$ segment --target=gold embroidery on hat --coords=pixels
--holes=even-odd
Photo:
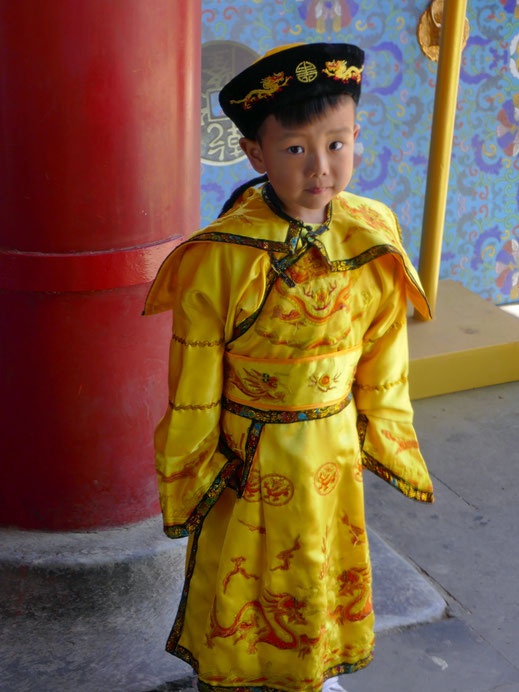
[[[352,79],[359,83],[361,80],[361,75],[363,68],[359,68],[355,66],[348,66],[346,60],[337,60],[325,62],[326,68],[322,70],[323,73],[331,77],[335,80],[341,80],[343,83]]]
[[[270,97],[282,89],[292,80],[291,76],[285,77],[284,72],[279,72],[264,78],[261,83],[263,88],[261,89],[255,89],[251,91],[241,100],[230,100],[230,104],[243,104],[242,109],[250,109],[258,100]]]
[[[312,63],[307,61],[303,61],[297,65],[295,72],[297,78],[299,82],[305,83],[309,83],[315,80],[318,75],[317,67]]]

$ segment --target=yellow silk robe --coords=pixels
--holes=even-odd
[[[198,674],[200,690],[320,690],[324,679],[339,673],[353,672],[370,663],[373,646],[373,617],[370,566],[363,505],[362,467],[374,472],[409,497],[431,503],[432,487],[413,429],[407,379],[406,297],[426,316],[429,311],[419,280],[402,246],[398,222],[389,207],[345,192],[332,200],[324,226],[307,226],[283,214],[266,186],[262,191],[250,188],[227,214],[180,246],[165,260],[148,295],[146,315],[174,308],[169,384],[170,404],[155,433],[156,461],[165,531],[171,537],[190,535],[184,592],[166,649],[191,664]]]

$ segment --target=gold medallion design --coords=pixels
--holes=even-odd
[[[287,477],[277,474],[269,474],[261,479],[261,497],[263,501],[270,505],[281,506],[289,503],[293,496],[294,490],[293,484]]]
[[[330,462],[322,465],[316,472],[314,478],[314,484],[317,491],[320,495],[328,495],[335,487],[339,479],[339,474],[337,466],[335,463]]]
[[[298,80],[303,83],[309,83],[315,80],[318,74],[317,68],[313,63],[306,61],[302,61],[296,68],[295,73]]]

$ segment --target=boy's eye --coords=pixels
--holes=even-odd
[[[292,145],[287,148],[287,151],[292,154],[299,154],[303,153],[303,147],[299,145]]]
[[[339,150],[343,147],[343,143],[339,141],[335,141],[331,143],[329,148],[332,150]]]

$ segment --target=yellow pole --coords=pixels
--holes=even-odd
[[[419,274],[434,317],[437,297],[442,243],[454,125],[466,10],[466,0],[445,0],[442,21],[437,79],[435,94],[431,139],[424,210],[423,226],[419,265]],[[419,313],[414,312],[415,319],[421,319]]]

